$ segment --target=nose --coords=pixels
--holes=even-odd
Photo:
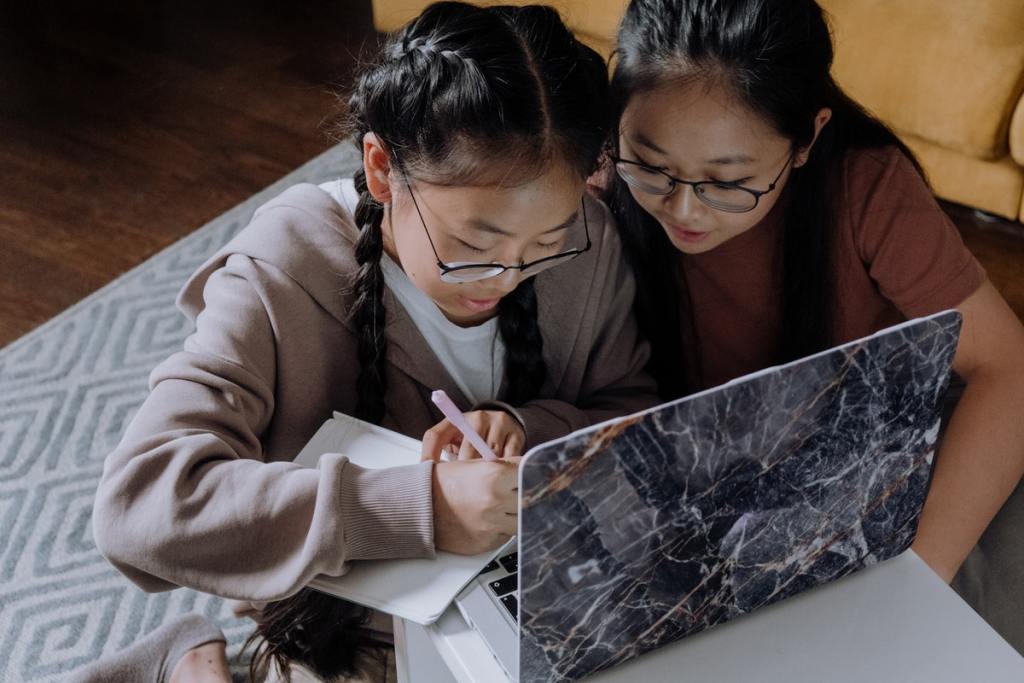
[[[493,282],[501,292],[503,296],[513,291],[518,285],[522,278],[521,271],[514,269],[508,269],[493,278]]]
[[[695,189],[689,185],[677,185],[676,190],[665,198],[665,207],[668,213],[682,223],[690,223],[702,214],[704,209],[703,203],[697,198]]]

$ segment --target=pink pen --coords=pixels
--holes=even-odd
[[[485,460],[491,461],[499,459],[482,438],[468,423],[462,413],[443,390],[435,390],[431,396],[431,400],[441,411],[445,416],[463,435],[472,444]]]

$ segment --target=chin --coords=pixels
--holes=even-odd
[[[453,323],[460,326],[471,326],[481,324],[493,317],[497,314],[497,307],[489,311],[480,312],[472,311],[456,302],[438,306],[447,319]]]

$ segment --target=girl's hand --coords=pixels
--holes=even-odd
[[[507,458],[521,455],[525,442],[525,433],[520,423],[509,413],[499,410],[472,411],[465,414],[466,420],[481,436],[498,458]],[[450,421],[446,419],[425,432],[422,442],[422,460],[440,461],[442,452],[447,450],[451,453],[457,452],[459,461],[482,457],[472,445]]]
[[[433,468],[433,488],[434,545],[436,549],[466,555],[479,553],[497,548],[517,532],[517,471],[520,457],[513,457],[496,461],[438,462]]]

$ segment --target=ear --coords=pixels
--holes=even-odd
[[[387,149],[375,133],[369,132],[364,135],[362,142],[363,148],[363,164],[368,190],[375,200],[381,204],[385,204],[391,202],[390,171],[390,157]]]
[[[832,115],[832,110],[829,108],[823,108],[816,114],[814,122],[815,130],[813,140],[807,145],[799,149],[794,159],[793,167],[796,168],[802,166],[807,162],[811,150],[824,126],[828,123]]]

